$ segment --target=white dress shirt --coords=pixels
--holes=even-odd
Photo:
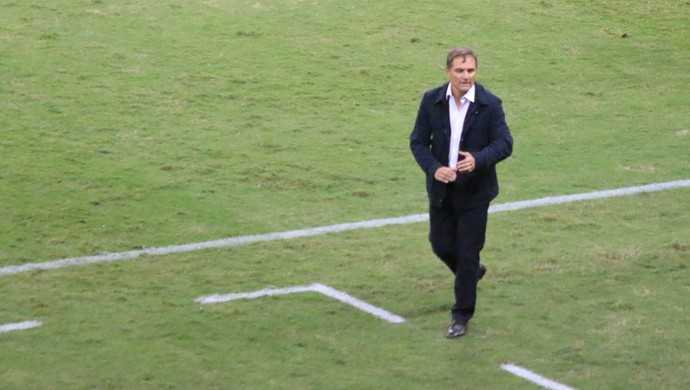
[[[452,93],[451,85],[449,82],[446,97],[449,103],[449,115],[451,130],[451,138],[448,158],[449,162],[448,167],[455,169],[457,165],[465,118],[470,104],[474,102],[475,98],[475,85],[473,84],[466,94],[461,97],[461,106],[458,110],[455,99]]]

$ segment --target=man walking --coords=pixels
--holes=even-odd
[[[477,56],[470,48],[455,48],[447,54],[446,65],[447,83],[426,92],[421,101],[414,128],[410,136],[410,147],[416,161],[426,175],[426,186],[429,199],[430,232],[429,238],[433,252],[442,260],[455,276],[454,288],[455,302],[451,310],[452,322],[446,333],[447,338],[457,338],[467,333],[469,321],[475,313],[477,282],[487,270],[480,263],[480,252],[484,247],[489,204],[498,194],[498,184],[495,165],[512,154],[513,141],[506,122],[501,100],[475,81],[478,64]]]

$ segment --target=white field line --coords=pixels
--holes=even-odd
[[[370,220],[282,232],[234,237],[203,242],[110,253],[81,257],[68,258],[44,262],[0,267],[0,276],[17,274],[35,270],[48,270],[68,267],[133,259],[143,256],[155,256],[190,252],[216,248],[231,247],[269,241],[284,240],[322,235],[331,233],[421,222],[428,221],[428,214],[418,214],[400,217]],[[690,187],[690,180],[679,180],[639,186],[569,195],[547,197],[538,199],[498,204],[490,207],[489,212],[492,213],[561,204],[585,200],[591,200],[661,191],[686,187]]]
[[[198,298],[195,301],[201,304],[207,304],[222,303],[235,300],[244,299],[254,299],[266,296],[273,296],[290,294],[294,293],[314,291],[313,286],[299,286],[279,289],[277,288],[269,288],[252,292],[244,293],[216,294],[205,296]]]
[[[17,330],[25,330],[41,326],[43,324],[39,321],[24,321],[24,322],[4,324],[0,325],[0,333],[4,333]]]
[[[322,284],[317,283],[307,286],[299,286],[279,289],[273,288],[269,288],[253,292],[244,293],[218,294],[211,295],[198,298],[194,301],[203,304],[221,303],[241,299],[253,299],[265,296],[271,296],[282,295],[305,292],[317,292],[359,309],[391,323],[403,323],[405,319],[385,310],[358,299],[346,293]]]
[[[516,365],[512,364],[502,364],[501,367],[503,370],[507,371],[534,383],[544,388],[551,390],[575,390],[575,389],[549,379],[539,375],[533,372]]]
[[[397,315],[391,313],[385,310],[353,297],[348,294],[325,285],[319,284],[313,284],[314,290],[328,296],[350,305],[384,320],[393,323],[401,323],[405,321],[405,319]]]

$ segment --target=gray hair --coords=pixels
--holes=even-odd
[[[472,57],[475,61],[476,67],[478,67],[478,60],[476,55],[473,50],[468,48],[462,47],[456,47],[449,52],[447,56],[446,67],[448,69],[450,69],[452,65],[455,58],[459,57],[463,57],[466,62],[467,56]]]

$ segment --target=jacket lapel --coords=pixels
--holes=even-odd
[[[484,96],[485,91],[483,87],[479,84],[475,82],[475,102],[471,103],[469,107],[465,118],[464,125],[463,129],[465,134],[472,129],[472,125],[474,121],[478,116],[483,105],[485,101]]]
[[[472,102],[468,108],[463,127],[464,131],[468,131],[471,127],[474,120],[478,115],[480,107],[478,103],[476,102]]]

